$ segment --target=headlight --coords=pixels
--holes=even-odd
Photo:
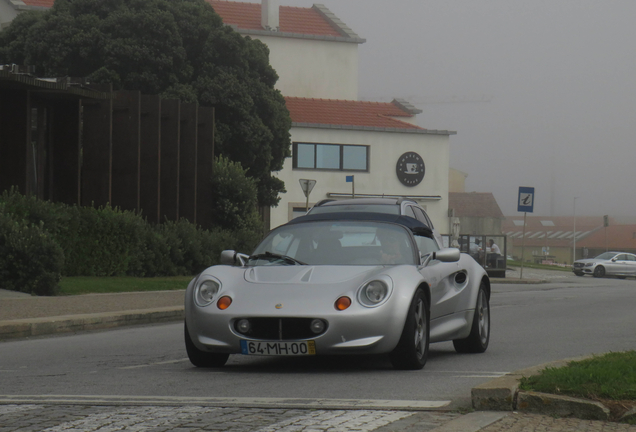
[[[594,263],[587,263],[586,262],[585,267],[590,267],[594,265]]]
[[[204,276],[201,280],[197,281],[194,291],[194,298],[195,302],[198,306],[203,307],[207,306],[213,302],[217,293],[221,290],[221,282],[208,276]]]
[[[379,305],[387,299],[390,293],[390,281],[380,280],[379,279],[368,282],[361,287],[359,293],[358,298],[361,304],[368,307],[373,307]]]

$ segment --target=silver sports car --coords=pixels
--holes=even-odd
[[[223,264],[208,268],[190,282],[185,295],[185,342],[190,361],[197,367],[222,367],[230,354],[288,356],[355,354],[388,354],[393,365],[399,369],[421,369],[425,364],[430,342],[452,341],[457,352],[481,353],[487,349],[490,335],[490,282],[486,273],[468,254],[460,254],[459,249],[441,249],[429,227],[411,217],[376,213],[348,213],[311,214],[297,218],[271,231],[250,256],[225,250],[220,258]]]

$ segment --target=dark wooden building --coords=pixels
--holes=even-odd
[[[16,185],[20,192],[55,202],[88,206],[113,206],[142,213],[152,223],[185,218],[204,227],[209,227],[211,205],[210,198],[214,151],[214,108],[182,103],[178,100],[164,100],[156,95],[143,95],[136,91],[114,91],[108,86],[96,86],[75,84],[66,79],[48,80],[35,78],[12,67],[1,67],[0,72],[0,192]]]

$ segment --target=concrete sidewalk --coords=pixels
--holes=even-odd
[[[41,297],[0,289],[0,340],[20,338],[70,332],[111,328],[123,326],[166,322],[184,320],[184,290],[104,294],[88,294],[75,296]]]

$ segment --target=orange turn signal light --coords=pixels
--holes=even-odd
[[[232,303],[232,299],[228,296],[222,296],[217,302],[217,307],[222,310],[224,310],[228,308],[231,304]]]
[[[351,299],[348,297],[345,296],[338,298],[335,303],[335,308],[338,310],[342,311],[348,308],[351,304]]]

